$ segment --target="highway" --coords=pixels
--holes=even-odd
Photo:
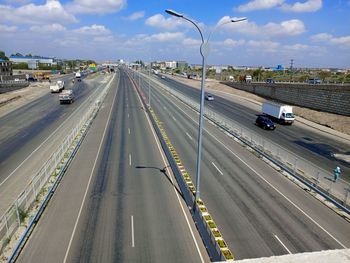
[[[2,215],[9,206],[15,199],[34,176],[39,169],[63,140],[66,135],[70,132],[90,104],[89,97],[94,91],[98,91],[106,81],[108,77],[100,76],[87,78],[80,82],[71,83],[71,77],[65,76],[63,78],[66,83],[66,89],[72,89],[75,93],[76,98],[74,103],[70,105],[59,105],[58,94],[52,94],[47,89],[47,94],[5,115],[0,118],[0,198],[2,201],[0,204],[0,214]]]
[[[131,82],[125,72],[121,70],[120,77],[115,79],[105,101],[76,156],[71,164],[53,198],[44,213],[21,254],[17,262],[210,262],[187,207],[182,199],[173,176],[160,150],[160,146],[151,127],[141,103]]]
[[[345,143],[343,140],[339,140],[334,137],[326,136],[319,131],[306,126],[297,122],[293,126],[277,125],[277,129],[272,132],[266,131],[254,125],[256,115],[262,113],[259,109],[248,107],[249,103],[240,103],[234,100],[230,100],[221,96],[215,96],[215,100],[206,105],[214,111],[226,117],[239,123],[244,127],[252,131],[273,142],[318,166],[329,172],[333,171],[336,166],[341,166],[344,176],[342,178],[350,182],[350,177],[345,175],[350,175],[350,164],[332,157],[334,153],[349,154],[349,142]],[[167,77],[164,79],[158,78],[159,81],[168,86],[199,102],[200,90],[189,86]]]
[[[267,256],[350,247],[350,224],[303,190],[284,177],[250,152],[245,149],[211,125],[205,122],[205,131],[203,135],[202,171],[201,176],[201,195],[236,259],[253,258]],[[152,87],[152,106],[166,131],[169,138],[179,155],[185,167],[195,183],[196,154],[197,146],[198,115],[165,91],[158,88]],[[196,93],[195,89],[184,88],[170,80],[165,80],[168,85],[188,94]],[[249,123],[254,130],[253,120],[241,117],[243,123]],[[141,81],[145,94],[148,94],[148,82]],[[244,108],[236,111],[233,116],[243,116]],[[221,100],[217,97],[213,103],[213,107],[217,107]],[[247,110],[249,116],[253,114]]]

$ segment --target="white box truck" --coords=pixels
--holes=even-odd
[[[292,106],[287,105],[283,105],[271,102],[264,102],[262,106],[262,113],[277,120],[280,123],[291,124],[294,122],[295,118],[293,112]]]
[[[57,81],[54,85],[50,85],[50,89],[51,93],[57,93],[63,90],[64,88],[64,84],[65,84],[63,80],[61,80]]]
[[[81,76],[82,76],[80,71],[79,71],[75,73],[75,78],[78,80],[76,81],[81,81]]]

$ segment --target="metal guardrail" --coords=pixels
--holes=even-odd
[[[230,134],[240,140],[240,141],[268,159],[282,169],[310,188],[318,193],[348,214],[350,215],[350,184],[345,183],[345,188],[339,186],[336,182],[333,181],[333,174],[320,168],[314,164],[293,153],[273,142],[264,138],[260,135],[243,126],[239,123],[233,120],[224,117],[220,114],[210,109],[205,108],[204,114],[207,119],[211,121]],[[152,79],[153,82],[159,87],[165,90],[196,111],[199,112],[199,103],[196,102],[179,92],[169,88],[156,80]],[[321,180],[321,178],[326,178],[326,180]]]
[[[49,159],[40,169],[16,200],[8,209],[0,219],[0,252],[8,244],[13,235],[19,227],[23,224],[29,210],[33,204],[43,191],[45,187],[49,188],[46,196],[40,207],[30,221],[25,232],[18,243],[16,251],[24,241],[29,230],[39,217],[46,202],[53,193],[64,172],[74,155],[77,148],[80,144],[83,137],[89,126],[96,115],[101,105],[101,101],[103,101],[114,78],[114,75],[113,77],[98,96],[93,104],[88,109],[82,117],[79,122],[64,139],[56,151],[51,155]],[[13,258],[14,253],[10,258]],[[52,186],[47,186],[48,184]]]

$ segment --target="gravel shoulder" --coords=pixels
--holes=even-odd
[[[49,87],[49,82],[38,82],[32,83],[27,87],[9,92],[0,94],[0,117],[1,117],[34,100],[50,92]]]

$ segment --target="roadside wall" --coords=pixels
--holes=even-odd
[[[264,97],[268,99],[277,100],[277,101],[308,108],[342,115],[350,116],[350,85],[343,86],[333,85],[320,85],[298,84],[299,85],[291,84],[279,84],[251,83],[223,82],[222,83],[235,88],[253,93]]]

